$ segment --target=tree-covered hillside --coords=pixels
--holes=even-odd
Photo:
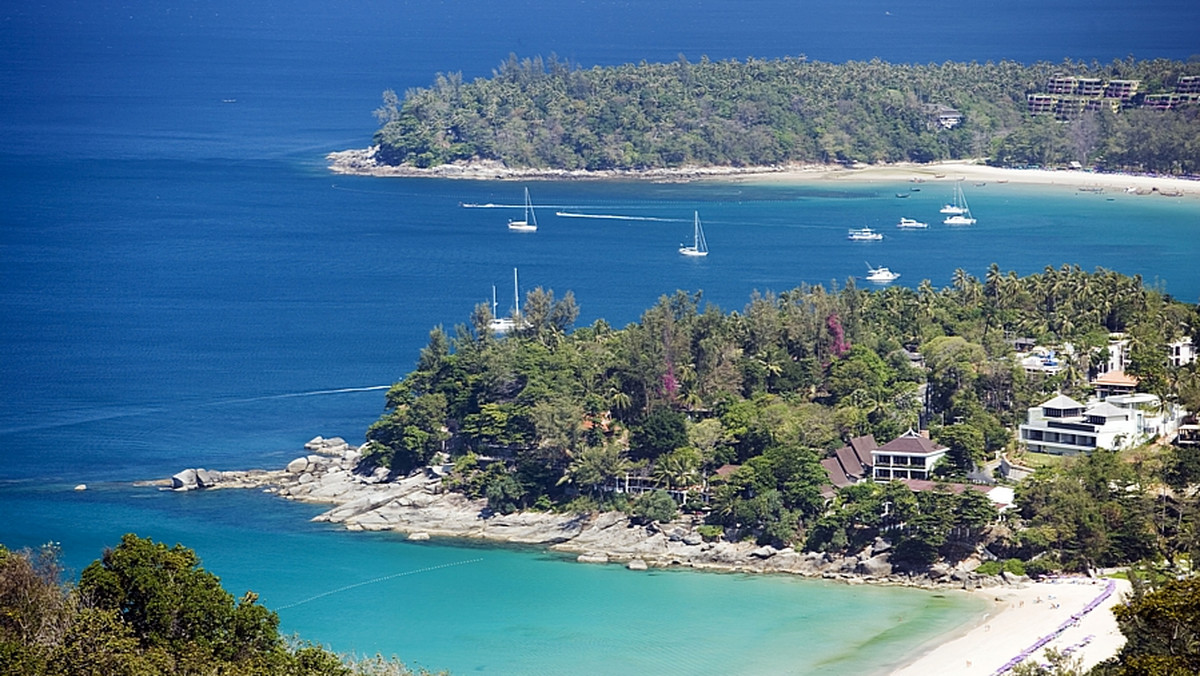
[[[954,528],[987,522],[987,511],[974,495],[896,495],[909,489],[862,483],[840,493],[832,513],[821,498],[828,481],[819,462],[850,437],[872,433],[881,443],[925,423],[950,452],[941,477],[963,477],[976,463],[1013,443],[1012,430],[1028,409],[1060,391],[1085,398],[1088,371],[1105,349],[1110,331],[1124,332],[1130,339],[1132,367],[1147,391],[1200,409],[1200,370],[1167,365],[1165,342],[1200,328],[1197,310],[1144,287],[1140,279],[1101,269],[1091,274],[1068,266],[1021,278],[993,265],[983,281],[959,270],[952,286],[937,290],[926,280],[916,290],[898,286],[877,290],[804,286],[778,295],[756,296],[738,313],[702,305],[702,295],[677,292],[646,311],[640,321],[617,330],[603,321],[568,332],[576,313],[574,301],[539,289],[529,294],[518,332],[498,339],[489,332],[490,311],[485,303],[452,335],[435,328],[413,371],[388,391],[386,413],[367,431],[366,462],[404,474],[448,452],[456,464],[448,487],[487,500],[497,512],[526,508],[622,508],[648,516],[674,512],[674,505],[648,494],[630,505],[612,488],[629,473],[680,498],[708,482],[711,502],[703,508],[711,526],[728,534],[782,545],[802,541],[814,548],[847,548],[879,533],[882,502],[904,509],[918,542],[902,550],[917,560],[951,552]],[[1151,496],[1112,489],[1168,480],[1184,487],[1200,480],[1192,456],[1164,456],[1151,481],[1100,454],[1079,464],[1090,482],[1074,489],[1074,474],[1048,473],[1030,486],[1021,513],[1038,535],[1008,544],[1022,558],[1046,554],[1063,565],[1126,560],[1172,549],[1181,523],[1197,524],[1195,510],[1161,509],[1180,518],[1155,533]],[[1013,357],[1012,336],[1031,336],[1043,344],[1072,343],[1066,368],[1057,375],[1029,375]],[[1072,529],[1070,514],[1106,534]],[[714,471],[727,463],[741,466],[733,475],[717,479]],[[926,368],[912,366],[913,352],[920,352]]]
[[[678,62],[584,69],[553,57],[519,60],[512,55],[487,79],[464,82],[461,74],[438,75],[432,87],[408,90],[402,101],[389,90],[376,114],[383,126],[375,135],[380,162],[426,167],[459,160],[498,160],[511,167],[600,170],[700,166],[759,166],[799,163],[927,161],[992,156],[1006,165],[1081,163],[1109,168],[1187,173],[1200,171],[1200,105],[1171,109],[1091,112],[1069,123],[1055,122],[1053,117],[1030,117],[1025,95],[1042,91],[1055,74],[1141,81],[1140,94],[1169,90],[1181,76],[1200,74],[1200,64],[1156,60],[1022,65],[1014,62],[905,65],[877,61],[830,64],[804,59]],[[963,122],[947,130],[936,122],[937,106],[950,106],[963,114]]]

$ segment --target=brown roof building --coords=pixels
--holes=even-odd
[[[935,464],[944,457],[949,449],[933,442],[922,434],[911,429],[903,435],[872,451],[873,479],[887,481],[894,479],[930,479]]]
[[[878,445],[873,436],[869,434],[852,438],[847,445],[836,450],[833,456],[821,461],[822,465],[829,475],[831,483],[838,488],[855,483],[871,477],[872,450]]]

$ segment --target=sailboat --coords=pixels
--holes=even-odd
[[[976,223],[976,219],[972,216],[968,206],[960,183],[956,183],[954,205],[948,205],[942,209],[942,213],[951,213],[942,223],[949,225],[972,225]],[[946,211],[952,207],[957,211]]]
[[[528,188],[525,188],[524,195],[524,216],[522,220],[510,220],[508,223],[508,228],[513,231],[524,232],[535,232],[537,229],[536,215],[532,206]]]
[[[694,212],[694,241],[692,246],[681,245],[679,249],[680,253],[686,256],[695,256],[699,257],[708,255],[708,248],[697,212]]]
[[[955,191],[953,197],[953,202],[945,204],[940,210],[940,213],[947,214],[958,215],[964,213],[964,207],[961,198],[962,193],[960,184],[956,182],[955,185]]]
[[[505,334],[516,328],[520,317],[519,302],[518,277],[517,268],[514,268],[514,297],[515,309],[511,316],[507,317],[500,317],[496,316],[497,305],[495,287],[493,284],[493,317],[489,323],[489,329],[496,334]]]

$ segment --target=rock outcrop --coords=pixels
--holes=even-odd
[[[541,512],[495,513],[487,508],[486,501],[443,490],[444,468],[424,468],[405,477],[393,477],[384,467],[367,473],[359,471],[361,451],[339,438],[316,437],[304,445],[308,454],[296,457],[281,470],[219,471],[186,468],[160,485],[169,490],[260,488],[286,499],[331,505],[313,521],[335,523],[353,531],[396,531],[415,541],[438,537],[464,537],[541,546],[576,555],[576,561],[587,563],[620,563],[633,570],[677,566],[709,570],[794,574],[853,583],[867,581],[910,586],[970,589],[1027,582],[1021,575],[980,576],[970,570],[979,562],[972,560],[954,568],[942,562],[917,571],[900,571],[890,560],[892,544],[880,537],[855,556],[783,549],[747,542],[706,542],[697,530],[701,520],[689,518],[666,524],[642,524],[621,513],[568,514]]]

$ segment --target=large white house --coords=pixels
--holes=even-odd
[[[1020,440],[1032,451],[1059,454],[1087,453],[1099,448],[1114,450],[1130,447],[1162,434],[1173,432],[1179,421],[1179,412],[1172,406],[1163,407],[1156,396],[1142,393],[1109,396],[1106,400],[1092,402],[1086,405],[1061,394],[1038,406],[1028,409],[1027,422],[1019,427]]]

